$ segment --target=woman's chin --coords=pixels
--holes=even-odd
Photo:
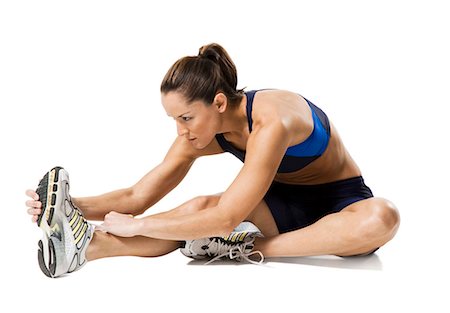
[[[194,148],[199,149],[199,150],[205,148],[207,145],[202,142],[199,141],[198,138],[194,138],[196,139],[189,140],[191,144]]]

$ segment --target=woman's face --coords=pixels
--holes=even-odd
[[[204,148],[214,139],[215,135],[219,132],[221,123],[219,111],[215,105],[207,105],[202,101],[194,101],[189,104],[182,94],[178,92],[168,92],[161,95],[162,104],[167,114],[175,120],[177,127],[177,132],[179,136],[184,136],[195,148],[200,149]]]

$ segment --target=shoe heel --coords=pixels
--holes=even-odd
[[[39,239],[38,246],[38,260],[39,266],[42,272],[48,277],[52,278],[55,276],[56,268],[56,257],[54,245],[50,237],[48,240],[48,244],[46,246],[41,239],[40,241]],[[45,256],[48,252],[48,257],[46,258]]]

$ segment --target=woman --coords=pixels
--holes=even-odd
[[[93,197],[70,199],[68,192],[68,175],[62,168],[55,168],[45,176],[37,191],[26,191],[32,199],[27,201],[28,212],[44,231],[44,239],[40,242],[39,262],[44,273],[48,276],[53,277],[78,269],[88,260],[118,255],[157,256],[171,252],[187,242],[182,253],[194,257],[213,257],[228,254],[230,258],[245,256],[253,249],[267,257],[304,256],[330,254],[348,256],[371,253],[393,238],[399,225],[399,213],[389,200],[374,197],[364,182],[359,169],[345,148],[335,128],[323,111],[298,94],[281,90],[265,90],[245,92],[236,89],[237,75],[235,66],[226,51],[218,43],[201,47],[198,56],[183,57],[170,68],[161,85],[162,103],[167,114],[176,121],[178,135],[162,163],[153,169],[132,187]],[[221,194],[197,197],[170,211],[135,219],[180,183],[197,157],[230,152],[243,160],[243,167],[229,188]],[[105,220],[97,231],[86,220]],[[230,233],[240,235],[231,240]]]

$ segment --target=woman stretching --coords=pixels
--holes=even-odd
[[[375,197],[365,184],[360,170],[346,149],[336,129],[322,110],[304,97],[294,92],[273,89],[247,91],[237,90],[237,72],[234,64],[225,50],[218,43],[201,47],[198,55],[180,58],[168,71],[161,84],[162,104],[168,116],[173,118],[177,126],[178,135],[163,161],[133,186],[94,197],[70,198],[68,173],[62,168],[57,167],[49,171],[41,181],[36,191],[28,190],[27,211],[45,234],[39,242],[38,257],[41,270],[51,278],[79,269],[88,261],[110,256],[160,256],[179,248],[187,256],[212,260],[223,257],[254,262],[249,256],[256,253],[263,257],[311,256],[328,254],[342,256],[370,254],[393,238],[399,226],[399,215],[395,206],[386,199]],[[136,218],[150,208],[180,183],[196,159],[202,156],[218,154],[228,151],[244,162],[242,168],[230,186],[223,193],[196,197],[167,212]],[[99,220],[104,222],[96,228],[87,220]]]

